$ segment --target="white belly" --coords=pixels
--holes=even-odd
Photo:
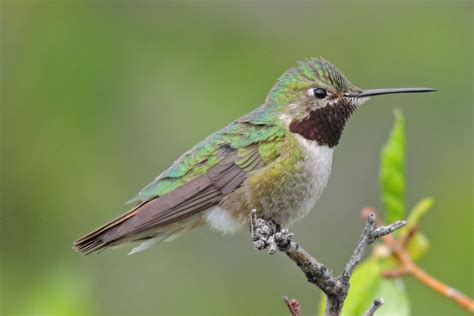
[[[230,233],[234,233],[241,230],[245,225],[245,223],[238,220],[234,218],[230,215],[228,210],[224,210],[218,207],[219,206],[214,206],[206,211],[204,215],[204,219],[213,230],[215,230],[225,233],[223,234]]]

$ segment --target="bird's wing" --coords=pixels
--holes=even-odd
[[[279,143],[283,140],[286,134],[286,129],[282,126],[269,119],[262,121],[263,112],[261,108],[257,108],[256,110],[243,117],[219,131],[211,135],[178,158],[172,165],[141,190],[138,194],[128,201],[127,204],[137,205],[170,192],[200,175],[206,172],[212,167],[224,159],[229,154],[236,150],[241,151],[254,145],[265,145],[259,150],[263,155],[262,160],[267,161],[273,159]],[[265,144],[274,144],[273,147]]]
[[[153,229],[171,224],[177,221],[184,219],[218,204],[227,194],[238,188],[247,177],[248,173],[263,167],[278,157],[284,142],[285,134],[285,129],[280,125],[257,124],[247,121],[237,121],[224,129],[212,135],[179,158],[173,165],[147,186],[131,201],[138,205],[127,213],[75,242],[74,248],[79,251],[87,253],[100,249],[106,246],[149,237]]]

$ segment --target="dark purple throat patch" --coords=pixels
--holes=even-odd
[[[319,145],[326,145],[332,148],[337,145],[342,134],[346,122],[355,109],[355,105],[343,99],[332,105],[328,105],[322,108],[311,111],[304,119],[292,121],[289,126],[290,131],[294,133],[298,133],[306,139],[317,141]]]

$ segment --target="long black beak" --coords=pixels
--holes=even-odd
[[[436,89],[431,88],[427,88],[421,87],[423,88],[390,88],[374,89],[370,89],[363,91],[360,93],[354,96],[359,98],[380,95],[388,94],[407,93],[416,93],[433,92],[438,90]]]

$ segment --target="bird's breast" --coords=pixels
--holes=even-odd
[[[327,184],[331,169],[333,149],[325,145],[321,146],[314,141],[308,140],[299,135],[293,135],[284,154],[279,158],[267,166],[251,174],[239,189],[229,194],[215,209],[207,211],[206,218],[207,222],[214,228],[226,232],[232,232],[244,226],[248,221],[251,209],[256,209],[259,215],[265,218],[274,220],[283,226],[288,226],[300,219],[311,210],[320,196],[322,191]]]
[[[287,210],[288,217],[287,222],[289,226],[302,218],[313,208],[327,184],[331,171],[333,152],[334,149],[326,145],[320,145],[315,141],[306,139],[299,135],[295,135],[296,140],[301,147],[304,155],[304,159],[302,162],[302,172],[304,175],[305,181],[296,189],[301,190],[301,193],[302,198],[293,210]]]

